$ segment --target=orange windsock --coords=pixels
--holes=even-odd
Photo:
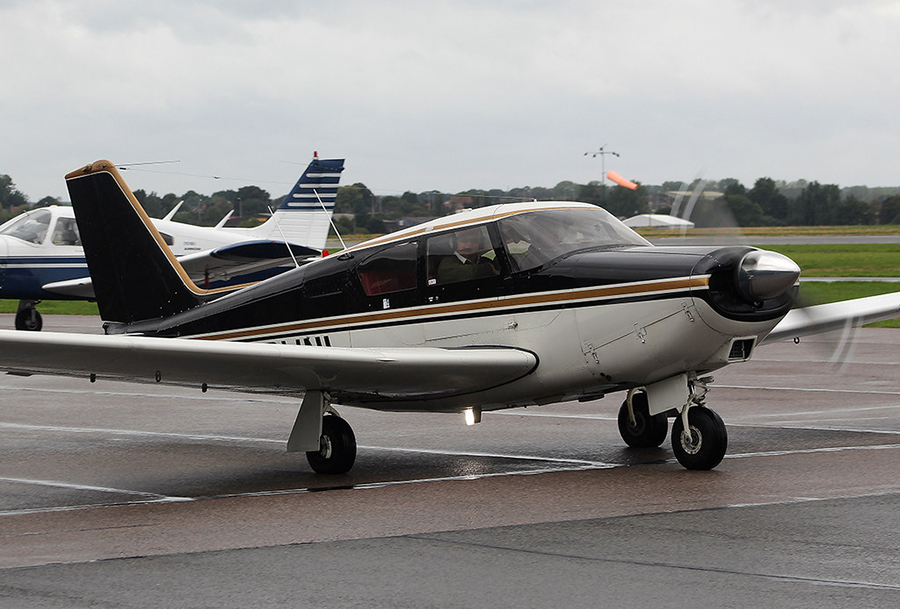
[[[622,187],[633,190],[635,190],[639,187],[633,182],[627,180],[614,171],[610,170],[607,174],[608,179]]]

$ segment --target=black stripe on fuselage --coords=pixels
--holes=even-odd
[[[291,339],[300,335],[339,331],[356,331],[364,329],[375,329],[433,322],[458,321],[503,315],[581,308],[600,305],[609,305],[691,297],[691,290],[707,289],[709,277],[696,277],[653,281],[639,284],[626,284],[557,292],[544,292],[479,300],[455,302],[381,311],[353,313],[336,317],[315,319],[198,335],[192,338],[212,340],[232,340],[244,342]]]

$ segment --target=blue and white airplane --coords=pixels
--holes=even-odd
[[[219,286],[255,281],[292,267],[296,261],[320,256],[325,247],[344,161],[340,159],[319,159],[317,153],[300,178],[275,212],[265,223],[253,228],[223,227],[231,212],[216,227],[201,227],[172,220],[177,206],[163,219],[151,219],[166,243],[179,259],[191,278],[201,287]],[[43,318],[34,306],[42,300],[93,300],[94,295],[73,209],[69,206],[50,206],[29,211],[0,226],[0,298],[20,300],[15,320],[16,328],[22,330],[41,330]]]

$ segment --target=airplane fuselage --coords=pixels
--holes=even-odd
[[[452,215],[376,239],[252,285],[225,292],[196,285],[109,161],[97,161],[65,176],[85,239],[87,258],[106,333],[131,336],[101,337],[51,337],[44,341],[3,339],[22,351],[4,360],[18,371],[56,372],[154,382],[303,396],[287,445],[288,452],[303,451],[316,473],[347,473],[357,456],[353,428],[331,408],[332,403],[386,410],[465,412],[468,421],[477,423],[483,410],[543,404],[569,399],[594,400],[611,391],[629,390],[616,418],[620,433],[630,447],[657,447],[664,441],[673,412],[672,439],[675,456],[688,469],[713,469],[727,450],[727,433],[720,416],[703,405],[711,371],[746,358],[789,311],[800,274],[799,266],[782,255],[749,247],[657,248],[601,208],[583,203],[541,202],[499,205]],[[48,354],[40,345],[55,345],[60,351]]]
[[[42,288],[45,284],[87,276],[88,270],[78,234],[73,210],[69,207],[52,206],[27,212],[5,223],[0,231],[0,298],[29,299],[57,298]]]
[[[508,347],[533,352],[540,362],[533,373],[509,384],[474,393],[458,392],[413,401],[380,394],[343,394],[335,387],[332,396],[335,402],[394,410],[459,410],[475,405],[484,410],[546,403],[569,399],[592,400],[612,391],[647,385],[687,371],[701,374],[750,357],[754,346],[787,312],[792,301],[788,288],[773,298],[756,300],[743,294],[736,277],[750,246],[656,248],[634,234],[610,235],[605,244],[582,234],[582,242],[553,245],[558,236],[541,234],[546,244],[527,243],[512,219],[526,220],[534,214],[574,216],[542,226],[541,231],[588,222],[602,209],[578,205],[542,205],[521,209],[514,215],[494,217],[489,212],[467,214],[424,229],[412,229],[370,242],[163,320],[108,327],[109,333],[132,332],[213,340],[256,341],[341,347]],[[439,266],[455,255],[449,245],[460,233],[474,228],[484,232],[482,263],[491,265],[491,272],[468,280],[442,281]]]

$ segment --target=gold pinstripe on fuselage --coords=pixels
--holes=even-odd
[[[445,304],[437,304],[374,312],[360,313],[266,326],[198,335],[191,337],[206,340],[263,340],[275,334],[318,332],[336,328],[345,329],[349,326],[358,326],[381,324],[436,321],[447,316],[469,313],[502,313],[544,305],[578,305],[590,302],[632,297],[643,297],[681,292],[686,290],[709,289],[709,275],[694,277],[685,277],[556,291],[507,296]]]

